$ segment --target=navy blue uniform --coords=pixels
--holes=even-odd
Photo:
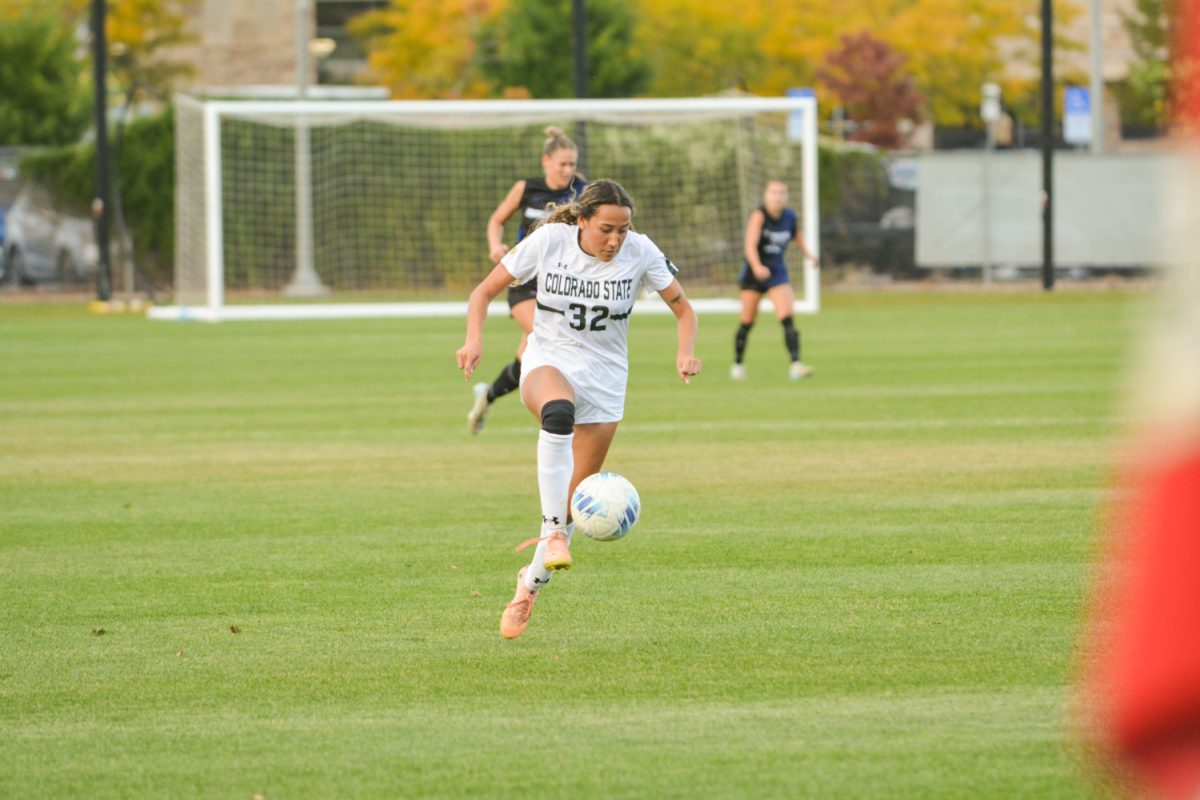
[[[785,207],[778,218],[770,217],[765,208],[760,207],[764,220],[757,248],[758,255],[762,265],[770,271],[769,279],[759,282],[751,269],[748,261],[744,261],[739,277],[739,285],[741,289],[765,293],[768,289],[790,282],[788,268],[784,259],[784,254],[790,242],[795,238],[798,226],[797,214],[791,209]]]
[[[524,179],[525,184],[518,209],[521,215],[516,242],[520,242],[528,233],[530,227],[537,220],[545,219],[548,215],[546,209],[549,204],[563,205],[571,202],[578,198],[586,186],[586,182],[576,174],[567,186],[561,189],[551,189],[542,176]],[[536,298],[537,282],[536,277],[530,281],[509,289],[507,298],[510,308],[524,301]]]

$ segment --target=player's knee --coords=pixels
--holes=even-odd
[[[541,412],[541,428],[551,434],[563,435],[572,434],[575,423],[575,406],[572,401],[563,399],[550,400],[543,405]]]

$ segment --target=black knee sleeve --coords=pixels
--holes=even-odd
[[[780,321],[784,330],[785,343],[792,361],[800,361],[800,333],[794,326],[794,322],[792,316],[788,316]]]
[[[739,328],[735,336],[735,363],[742,363],[743,357],[746,347],[749,333],[752,327],[753,323],[741,323]]]
[[[519,388],[521,368],[521,363],[519,359],[515,359],[504,367],[488,389],[488,402],[492,403],[497,399]]]
[[[558,399],[549,401],[543,405],[541,412],[541,428],[551,434],[564,435],[573,433],[575,422],[575,404],[568,400]]]

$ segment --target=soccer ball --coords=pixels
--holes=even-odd
[[[609,471],[588,476],[577,487],[571,499],[571,511],[577,529],[596,541],[612,541],[624,537],[632,528],[638,519],[640,511],[640,499],[634,486],[623,476]]]

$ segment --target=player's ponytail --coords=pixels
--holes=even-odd
[[[579,203],[576,201],[571,203],[557,204],[552,203],[547,206],[548,216],[543,220],[537,222],[575,224],[579,217],[580,208]]]
[[[560,128],[553,126],[549,126],[544,129],[545,139],[542,152],[544,156],[549,156],[561,149],[578,150],[575,144]]]
[[[588,184],[576,201],[559,205],[552,204],[547,207],[548,215],[543,223],[557,223],[576,224],[580,218],[591,219],[602,205],[614,205],[629,208],[632,216],[634,209],[633,201],[624,188],[617,182],[609,179],[601,179]]]

